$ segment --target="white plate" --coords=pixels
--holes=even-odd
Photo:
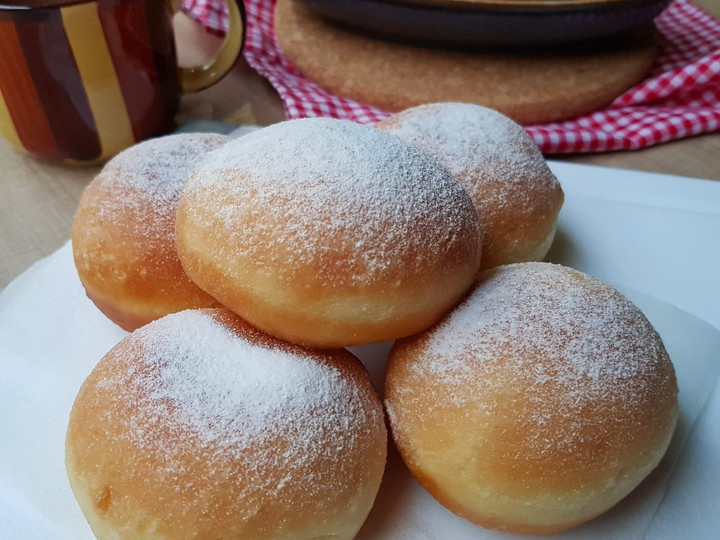
[[[720,181],[703,180],[617,169],[584,166],[550,161],[549,165],[561,181],[566,198],[559,220],[558,234],[547,259],[581,270],[610,283],[628,286],[670,303],[709,322],[720,330],[720,188]]]
[[[72,496],[64,473],[63,454],[64,433],[70,408],[80,384],[101,356],[125,334],[101,315],[85,296],[73,266],[69,245],[35,265],[0,294],[0,458],[0,539],[92,540],[92,535]],[[720,326],[718,271],[720,260],[716,250],[708,250],[720,235],[720,185],[699,181],[651,175],[604,169],[552,164],[568,195],[560,222],[560,234],[550,257],[609,281],[627,283],[693,311]],[[659,330],[675,363],[680,386],[681,422],[670,450],[660,467],[636,492],[609,513],[559,537],[624,539],[711,538],[720,527],[720,431],[716,427],[720,417],[720,333],[707,323],[668,304],[639,293],[625,290]],[[442,508],[410,477],[395,453],[391,453],[388,470],[376,505],[359,537],[363,539],[510,539],[514,536],[477,528]],[[387,346],[375,345],[356,349],[369,368],[376,383],[382,380],[382,365]]]
[[[0,537],[17,540],[42,538],[92,540],[92,536],[74,500],[65,477],[63,462],[64,433],[72,401],[82,381],[97,360],[126,334],[104,318],[85,297],[74,270],[69,244],[32,268],[0,295],[0,410],[6,412],[0,420],[3,442],[0,448]],[[605,538],[642,539],[646,531],[667,519],[669,512],[683,510],[683,524],[708,527],[717,522],[717,515],[707,515],[696,502],[698,494],[712,495],[720,481],[720,443],[709,417],[720,418],[720,395],[707,402],[720,373],[720,333],[705,322],[663,302],[637,292],[625,291],[658,329],[675,364],[679,380],[681,420],[669,452],[659,469],[629,498],[605,516],[562,536],[566,538]],[[393,451],[378,501],[359,537],[363,539],[473,538],[512,538],[512,536],[480,529],[444,510],[409,474]],[[353,348],[369,368],[375,385],[380,389],[388,343]],[[647,538],[663,538],[660,533]]]

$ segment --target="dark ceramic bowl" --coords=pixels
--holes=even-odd
[[[616,33],[650,22],[669,4],[669,0],[416,0],[296,0],[327,20],[358,31],[396,39],[454,45],[533,45],[559,43],[595,38]]]

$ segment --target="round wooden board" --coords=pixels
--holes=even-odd
[[[432,48],[376,39],[332,26],[291,0],[278,0],[275,15],[275,29],[278,41],[285,55],[307,77],[334,94],[390,111],[397,111],[425,103],[447,101],[476,103],[497,109],[522,124],[544,123],[570,118],[605,106],[644,78],[652,66],[657,51],[657,34],[653,26],[647,26],[609,38],[589,42],[542,49],[503,51],[475,50],[471,51]]]

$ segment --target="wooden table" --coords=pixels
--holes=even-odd
[[[98,171],[97,167],[72,168],[41,162],[15,152],[5,140],[0,140],[0,289],[38,259],[51,253],[68,240],[76,207],[83,189]],[[244,123],[270,124],[284,119],[281,101],[270,85],[253,71],[241,60],[224,80],[208,90],[182,98],[180,121],[192,118],[207,118]],[[678,141],[639,151],[563,156],[558,159],[575,162],[720,180],[720,133]],[[218,38],[205,34],[193,23],[181,15],[175,22],[181,64],[196,64],[210,55],[219,44]],[[694,0],[715,17],[720,18],[720,2],[716,0]]]

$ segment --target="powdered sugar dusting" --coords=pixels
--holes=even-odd
[[[95,180],[100,183],[107,192],[116,194],[115,198],[107,197],[102,201],[98,210],[99,219],[109,221],[123,219],[122,227],[128,228],[138,237],[157,242],[174,238],[175,213],[182,188],[194,167],[208,152],[221,146],[231,139],[227,136],[216,134],[177,134],[144,141],[125,150],[108,162]]]
[[[528,449],[543,451],[552,448],[573,447],[582,437],[583,427],[597,422],[611,422],[596,407],[615,407],[615,412],[637,410],[652,399],[652,392],[658,385],[647,381],[672,378],[672,369],[660,338],[647,320],[634,305],[611,287],[572,269],[544,263],[524,263],[504,266],[485,272],[473,293],[420,343],[411,371],[423,379],[438,381],[442,388],[444,402],[456,407],[476,406],[480,414],[495,414],[497,392],[509,392],[518,383],[525,406],[518,405],[517,417],[528,424],[527,432],[535,435],[528,442]],[[562,428],[561,436],[547,437],[541,426],[551,423]],[[412,394],[413,389],[401,388],[398,393]],[[498,380],[507,385],[505,391],[497,387]]]
[[[333,275],[354,284],[365,283],[390,272],[400,259],[411,260],[407,272],[418,272],[424,257],[442,257],[467,241],[467,237],[481,237],[476,213],[469,198],[455,178],[435,160],[406,143],[372,128],[345,121],[326,118],[311,118],[280,123],[242,137],[210,155],[188,181],[184,194],[193,225],[230,239],[232,251],[262,267],[281,257],[288,272],[298,267],[317,266],[319,279],[331,279],[323,274],[323,268],[333,267]],[[221,200],[209,223],[193,211],[193,205]]]
[[[218,134],[189,134],[172,135],[148,140],[133,146],[122,152],[108,162],[103,171],[108,174],[107,183],[136,190],[139,195],[156,203],[164,203],[178,198],[185,181],[199,160],[207,153],[228,142],[231,138]]]
[[[553,359],[561,382],[570,386],[581,377],[614,385],[641,372],[661,356],[662,345],[654,330],[633,304],[612,288],[579,272],[559,266],[540,263],[528,263],[502,267],[486,273],[474,293],[438,327],[429,339],[427,352],[438,357],[454,358],[459,364],[434,363],[430,369],[439,377],[450,380],[455,376],[455,368],[468,369],[459,358],[468,346],[473,350],[474,365],[495,362],[494,353],[501,347],[524,353],[514,357],[512,361],[533,368],[537,377],[545,377],[545,367],[538,365],[532,366],[532,358],[536,356]]]
[[[521,126],[495,110],[472,104],[450,102],[424,105],[400,112],[377,126],[429,152],[449,168],[452,173],[459,176],[470,170],[491,167],[494,173],[500,173],[510,181],[517,181],[518,177],[537,175],[538,169],[545,170],[545,163],[542,155]]]
[[[309,480],[295,477],[308,472],[316,460],[340,459],[369,436],[368,431],[382,422],[380,409],[368,406],[368,394],[337,368],[297,348],[297,353],[273,347],[272,342],[252,343],[221,324],[208,312],[195,310],[170,315],[144,327],[132,334],[124,356],[114,360],[127,366],[127,371],[99,383],[99,387],[112,393],[120,409],[109,408],[106,415],[109,423],[125,422],[127,437],[132,445],[151,456],[170,475],[183,474],[183,463],[199,452],[215,469],[232,468],[232,463],[241,463],[249,477],[243,479],[248,491],[281,490],[286,482],[292,481],[295,486]],[[273,485],[278,478],[267,471],[285,471],[285,480]],[[127,414],[127,404],[132,404],[134,413]],[[275,452],[279,445],[285,445],[281,452]]]
[[[488,209],[505,204],[532,206],[539,193],[550,193],[559,188],[559,184],[548,168],[541,153],[520,125],[495,110],[467,103],[434,103],[409,109],[380,122],[377,127],[413,144],[431,154],[448,168],[463,184],[473,199],[483,210],[480,214],[482,219]],[[488,191],[485,182],[492,182],[500,186]]]

